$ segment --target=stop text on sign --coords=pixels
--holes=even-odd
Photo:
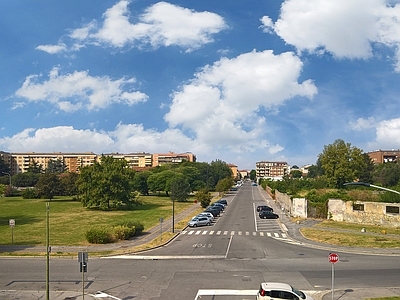
[[[331,263],[335,263],[339,261],[339,257],[338,255],[334,253],[330,253],[328,258]]]

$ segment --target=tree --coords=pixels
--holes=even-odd
[[[359,178],[362,172],[366,167],[366,162],[362,150],[352,146],[350,143],[345,143],[343,140],[339,139],[332,144],[325,146],[323,151],[318,157],[320,160],[322,169],[324,170],[324,174],[330,186],[338,188],[342,188],[344,183],[353,181]]]
[[[290,174],[292,178],[301,178],[302,176],[302,172],[299,170],[291,170]]]
[[[191,192],[195,191],[198,187],[200,178],[200,173],[198,169],[193,166],[186,166],[182,165],[184,166],[179,167],[177,171],[183,175],[187,181],[190,187],[190,192]]]
[[[252,169],[250,172],[250,180],[255,181],[256,179],[256,170]]]
[[[307,178],[317,178],[323,175],[324,175],[324,171],[322,167],[320,158],[318,158],[317,161],[316,165],[311,165],[308,169]]]
[[[41,175],[40,175],[39,179],[35,187],[37,191],[38,195],[40,195],[41,198],[45,198],[50,200],[50,201],[57,195],[61,195],[62,191],[61,183],[57,174],[51,173],[45,173]]]
[[[386,163],[380,164],[376,166],[373,174],[374,182],[381,184],[382,186],[389,187],[395,186],[398,184],[400,177],[400,167],[397,162],[388,162]]]
[[[78,187],[78,194],[84,206],[91,208],[99,208],[103,210],[108,210],[112,208],[118,208],[122,206],[128,206],[135,203],[137,195],[134,192],[133,186],[134,170],[128,167],[126,160],[122,160],[107,156],[102,156],[100,162],[96,162],[91,166],[83,167],[77,183]]]
[[[220,180],[219,181],[216,186],[216,191],[220,193],[220,194],[230,190],[230,189],[234,183],[233,178],[229,177],[227,177]]]
[[[212,196],[208,190],[206,189],[201,189],[195,194],[196,200],[200,202],[201,206],[201,207],[206,208],[210,204],[212,197]]]
[[[215,160],[217,161],[212,161],[210,165],[210,176],[213,180],[213,187],[215,187],[220,180],[226,178],[232,178],[233,174],[232,175],[232,171],[227,164],[227,163],[221,160]]]
[[[37,163],[36,161],[32,160],[29,165],[28,169],[27,170],[26,169],[27,173],[31,173],[38,174],[44,173],[44,170],[42,165]]]
[[[186,201],[189,197],[191,191],[189,190],[191,189],[190,185],[188,181],[183,174],[179,173],[178,173],[169,181],[171,193],[171,199],[174,201],[182,202]]]
[[[364,153],[363,156],[365,162],[365,166],[360,172],[359,177],[359,181],[369,183],[373,183],[373,174],[375,167],[373,162],[368,154],[369,153]]]
[[[58,160],[49,160],[47,167],[46,172],[51,173],[58,173],[60,174],[66,172],[67,168],[64,162],[61,158],[56,159]]]
[[[24,173],[19,173],[13,176],[13,185],[17,187],[33,187],[38,183],[39,179],[42,174],[34,173],[30,172],[26,172]]]
[[[135,189],[143,195],[149,195],[149,191],[148,182],[147,184],[148,179],[152,174],[152,172],[148,171],[142,171],[140,172],[136,172],[134,178],[134,185]]]
[[[79,176],[77,173],[69,172],[68,173],[64,173],[59,175],[64,195],[73,196],[77,195],[78,194],[77,183]]]

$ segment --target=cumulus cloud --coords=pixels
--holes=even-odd
[[[306,51],[312,53],[328,52],[339,58],[350,58],[367,59],[373,55],[373,47],[375,43],[384,45],[395,51],[395,69],[400,73],[400,4],[382,0],[286,0],[281,7],[281,13],[278,19],[274,24],[269,16],[261,17],[262,26],[267,33],[273,31],[287,43],[293,45],[300,52]]]
[[[67,51],[67,47],[66,44],[62,43],[57,44],[59,45],[40,45],[35,49],[40,50],[46,52],[50,54],[54,54],[63,52]]]
[[[0,139],[0,145],[7,145],[8,150],[12,152],[24,152],[28,151],[43,152],[61,151],[64,152],[82,152],[106,149],[112,146],[113,141],[106,133],[88,130],[77,130],[70,126],[56,126],[58,127],[36,129],[30,128],[24,130],[11,137],[5,137]],[[75,142],[79,140],[79,144]]]
[[[197,142],[187,137],[180,131],[176,129],[168,129],[162,132],[151,129],[146,130],[141,124],[123,124],[119,123],[113,131],[82,130],[76,129],[71,126],[59,126],[39,129],[29,128],[18,133],[13,136],[0,138],[0,147],[6,148],[12,152],[24,152],[28,151],[43,152],[50,152],[54,151],[67,152],[85,152],[89,151],[99,154],[103,153],[116,152],[127,153],[140,152],[161,153],[171,151],[178,153],[188,152],[199,153],[206,153],[211,151],[207,146]]]
[[[58,68],[53,68],[49,74],[48,80],[40,81],[41,75],[31,75],[27,77],[21,87],[15,92],[15,96],[27,99],[29,101],[46,101],[55,105],[61,110],[70,112],[75,111],[83,107],[89,110],[105,108],[113,103],[120,103],[128,105],[133,105],[139,102],[147,101],[148,95],[137,91],[125,91],[136,82],[135,78],[121,78],[113,81],[109,76],[97,77],[93,77],[89,75],[87,71],[77,71],[67,74],[61,75]]]
[[[130,0],[122,0],[107,10],[103,15],[103,22],[92,21],[82,27],[71,31],[69,37],[72,41],[73,45],[69,50],[78,50],[85,44],[90,44],[103,45],[120,48],[126,46],[142,48],[148,46],[155,49],[164,46],[166,47],[174,45],[178,46],[189,52],[213,41],[213,35],[227,28],[223,18],[214,13],[208,12],[198,12],[165,2],[160,2],[148,7],[142,14],[134,18],[139,21],[132,24],[129,9]],[[59,45],[44,45],[36,48],[52,54],[66,50]]]
[[[370,117],[366,119],[364,118],[359,118],[355,121],[357,122],[350,122],[350,125],[353,130],[360,131],[362,130],[371,128],[375,126],[376,122],[374,118],[375,117]]]
[[[255,148],[265,148],[270,146],[268,141],[263,137],[267,120],[259,112],[260,108],[271,109],[278,107],[288,100],[298,96],[312,98],[318,91],[311,79],[299,83],[298,78],[301,72],[303,65],[299,58],[291,52],[276,55],[271,51],[258,52],[254,51],[231,59],[223,58],[212,65],[208,65],[194,75],[194,79],[181,87],[182,88],[171,95],[173,99],[169,111],[164,117],[171,127],[181,127],[195,133],[198,140],[216,147],[229,147],[231,151],[251,151]]]
[[[370,145],[371,149],[399,149],[400,141],[400,117],[395,119],[386,120],[379,122],[376,126],[376,140]]]

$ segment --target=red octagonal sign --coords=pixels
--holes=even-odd
[[[330,253],[329,256],[329,261],[333,264],[339,261],[339,256],[335,253]]]

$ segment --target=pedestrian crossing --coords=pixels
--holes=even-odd
[[[218,230],[203,230],[199,229],[201,230],[184,230],[180,233],[183,235],[203,236],[205,235],[226,236],[236,236],[234,235],[243,236],[250,236],[257,237],[255,236],[264,237],[270,237],[280,239],[289,239],[289,238],[286,233],[278,232],[271,232],[255,231],[251,232],[247,231],[232,231],[224,230],[226,231]]]

